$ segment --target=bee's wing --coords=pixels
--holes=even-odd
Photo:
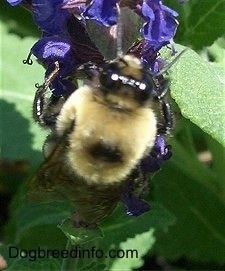
[[[117,186],[113,186],[91,185],[85,182],[82,178],[77,176],[75,172],[71,169],[69,164],[66,160],[66,154],[68,146],[68,133],[61,138],[60,138],[51,154],[41,166],[37,173],[33,178],[28,185],[28,198],[33,201],[49,202],[57,200],[63,200],[68,199],[74,203],[76,212],[72,218],[77,225],[89,225],[97,223],[110,214],[114,209],[120,197],[120,188]]]
[[[120,198],[120,188],[117,186],[107,186],[103,187],[99,186],[90,186],[83,184],[85,186],[79,185],[79,192],[74,196],[73,200],[75,207],[75,215],[72,217],[75,223],[78,225],[83,222],[90,225],[97,223],[112,213],[116,206]]]
[[[65,159],[65,154],[68,143],[68,137],[65,133],[56,143],[54,148],[50,155],[44,162],[39,169],[35,175],[28,184],[28,198],[33,201],[39,201],[48,202],[56,200],[60,200],[65,199],[64,195],[60,190],[60,186],[63,186],[65,182],[70,178],[69,173],[65,167],[66,166]]]
[[[126,53],[131,45],[136,41],[139,34],[139,30],[144,21],[134,12],[130,9],[126,7],[121,7],[119,13],[119,21],[116,27],[114,25],[110,27],[101,25],[94,23],[90,20],[87,21],[87,30],[89,35],[103,55],[106,60],[114,59],[118,57],[118,53]]]

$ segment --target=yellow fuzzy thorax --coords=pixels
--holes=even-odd
[[[83,177],[87,183],[102,183],[107,184],[119,182],[125,179],[132,169],[137,165],[141,158],[148,154],[154,143],[156,135],[156,118],[152,109],[148,107],[136,107],[129,111],[120,109],[124,106],[121,101],[121,108],[111,108],[105,104],[96,99],[92,88],[88,86],[83,86],[74,92],[68,99],[64,105],[58,118],[57,127],[57,133],[62,134],[74,121],[74,126],[69,136],[69,147],[67,153],[67,159],[75,173]],[[110,162],[95,158],[90,155],[90,149],[97,144],[101,144],[111,146],[116,148],[121,152],[122,156],[120,161]],[[129,100],[124,103],[128,106]]]

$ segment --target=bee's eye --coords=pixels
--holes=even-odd
[[[107,69],[109,70],[104,70],[101,74],[99,79],[100,81],[101,86],[105,89],[110,90],[115,90],[120,88],[121,86],[121,82],[120,77],[118,72],[112,69]]]
[[[137,97],[140,102],[143,102],[149,99],[150,95],[150,91],[147,85],[143,82],[141,82],[137,89]]]
[[[137,82],[137,98],[140,102],[144,102],[148,100],[152,95],[154,87],[153,79],[148,76],[144,76],[144,77],[141,82]]]

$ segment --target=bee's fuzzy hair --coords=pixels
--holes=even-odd
[[[132,110],[127,111],[113,109],[99,99],[95,99],[93,89],[89,86],[85,85],[74,92],[65,103],[58,118],[57,127],[57,133],[62,135],[66,129],[68,129],[74,122],[74,126],[69,136],[69,147],[67,151],[67,159],[75,173],[83,177],[89,184],[96,183],[109,184],[119,182],[124,179],[137,164],[141,158],[145,157],[153,145],[156,137],[157,129],[157,120],[153,110],[149,107],[136,107]],[[121,155],[119,161],[109,162],[90,155],[90,151],[93,147],[100,145],[109,146],[109,148],[118,150]],[[129,105],[129,98],[124,104]]]

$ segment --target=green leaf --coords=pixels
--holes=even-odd
[[[138,217],[131,217],[126,215],[121,205],[119,205],[112,215],[104,220],[102,224],[103,230],[106,237],[110,244],[115,244],[113,245],[119,246],[120,242],[126,241],[128,238],[132,238],[136,235],[144,232],[148,232],[150,228],[160,228],[164,231],[167,231],[168,227],[169,227],[175,223],[175,219],[173,215],[166,209],[160,204],[156,202],[151,203],[151,210],[145,213]],[[128,231],[126,230],[132,227],[132,231]]]
[[[216,63],[216,64],[220,65],[223,70],[225,69],[225,38],[220,38],[214,42],[212,46],[208,47],[207,48],[207,54],[208,52],[210,56]],[[222,74],[221,75],[222,77]]]
[[[142,266],[144,262],[142,258],[145,254],[146,255],[151,248],[155,241],[154,232],[153,228],[148,231],[140,234],[138,234],[133,238],[128,238],[125,242],[121,242],[117,253],[118,255],[121,249],[121,256],[115,259],[112,264],[109,270],[111,271],[122,270],[134,270],[134,268],[138,268]]]
[[[179,22],[179,26],[177,32],[175,36],[175,41],[178,43],[189,46],[194,49],[200,50],[206,46],[210,45],[218,38],[223,37],[225,30],[224,18],[225,6],[225,0],[213,0],[215,1],[207,0],[202,1],[196,0],[187,1],[180,5],[179,1],[169,0],[164,0],[165,4],[177,12],[178,12],[179,16],[177,18]]]
[[[33,227],[55,224],[55,227],[64,219],[69,216],[72,210],[72,205],[68,202],[57,202],[57,201],[49,203],[34,203],[27,200],[26,197],[25,191],[23,191],[15,197],[10,207],[11,211],[11,218],[10,223],[14,224],[13,231],[13,236],[10,231],[9,242],[15,242],[16,244],[20,243],[29,230],[32,230]]]
[[[32,36],[40,36],[40,33],[37,26],[34,23],[31,12],[20,6],[15,6],[13,7],[6,2],[8,1],[1,1],[1,21],[6,25],[7,29],[10,33],[14,33],[18,35],[19,37]]]
[[[8,268],[5,270],[10,271],[18,271],[22,270],[31,271],[56,271],[60,270],[60,266],[61,264],[59,260],[60,259],[47,257],[42,258],[38,258],[38,256],[37,252],[29,250],[22,251],[14,245],[9,245],[7,246],[1,246],[0,249],[0,254],[2,254],[7,263]],[[11,254],[10,256],[10,252],[11,250]],[[18,251],[18,256],[17,254]]]
[[[116,258],[116,262],[114,268],[118,268],[119,264],[124,265],[126,261],[126,263],[131,269],[142,264],[142,257],[150,250],[152,245],[155,240],[153,234],[155,229],[160,229],[163,231],[167,231],[169,227],[175,223],[174,217],[161,205],[157,203],[152,203],[152,209],[148,212],[138,217],[129,217],[124,214],[123,209],[120,205],[116,210],[112,215],[112,216],[106,219],[103,224],[104,239],[99,242],[99,247],[107,253],[111,248],[117,251],[120,249],[129,249],[129,244],[132,245],[131,249],[137,250],[138,258],[130,259],[129,257],[130,263],[128,264],[125,259],[121,259]],[[107,258],[105,262],[108,271],[114,262],[114,259]],[[143,243],[145,238],[145,243]]]
[[[170,227],[167,232],[156,231],[156,241],[154,252],[170,260],[176,260],[183,257],[198,262],[203,262],[208,263],[213,262],[223,264],[225,263],[224,253],[225,249],[225,202],[217,193],[203,182],[198,181],[179,170],[173,162],[168,162],[160,173],[154,178],[154,198],[162,203],[174,214],[177,219],[175,224]],[[173,151],[176,155],[176,150]]]
[[[225,148],[221,146],[218,142],[214,140],[210,137],[209,139],[208,137],[206,138],[209,150],[211,153],[213,162],[210,169],[214,172],[216,179],[215,183],[217,186],[219,191],[218,195],[222,195],[223,198],[225,198],[225,169],[224,165],[225,157]]]
[[[225,72],[221,73],[221,66],[220,68],[204,60],[196,53],[193,50],[189,49],[182,54],[182,55],[172,66],[169,71],[170,79],[171,96],[172,96],[178,105],[183,116],[189,119],[203,130],[209,134],[222,144],[225,146],[225,79]],[[177,49],[181,50],[184,47],[176,46]]]
[[[205,46],[210,45],[219,37],[223,36],[225,32],[224,16],[225,12],[225,0],[213,0],[215,1],[208,0],[200,1],[196,0],[191,3],[191,7],[190,14],[188,18],[188,27],[185,31],[184,36],[184,40],[190,41],[194,48],[199,49]]]
[[[34,95],[36,90],[34,86],[36,82],[40,83],[43,81],[44,71],[42,67],[36,63],[31,66],[25,65],[22,63],[32,46],[37,41],[33,38],[26,38],[22,39],[15,35],[7,32],[7,28],[0,22],[0,28],[2,40],[2,61],[0,67],[1,78],[0,89],[0,115],[1,113],[0,124],[1,128],[0,133],[1,157],[5,159],[20,160],[28,160],[31,165],[37,167],[42,159],[42,156],[40,152],[46,133],[35,124],[32,118],[32,106]]]
[[[196,0],[186,1],[181,5],[180,1],[168,0],[162,1],[169,7],[176,11],[180,15],[176,18],[179,22],[179,26],[177,32],[175,36],[175,41],[182,44],[190,47],[197,50],[200,50],[210,45],[218,38],[224,36],[225,30],[224,18],[225,6],[225,0],[206,0],[202,1]]]
[[[65,221],[60,227],[69,239],[85,249],[89,251],[94,247],[95,251],[99,251],[103,253],[103,257],[94,257],[96,254],[86,260],[80,259],[77,261],[67,262],[70,267],[75,264],[79,267],[78,270],[90,270],[87,266],[92,263],[92,270],[98,270],[99,265],[106,266],[107,270],[115,270],[119,268],[123,270],[125,265],[127,270],[131,270],[135,268],[140,267],[143,263],[142,257],[150,250],[155,240],[153,235],[155,227],[165,230],[174,223],[174,219],[163,207],[158,204],[154,203],[151,211],[139,217],[129,217],[125,215],[121,206],[114,212],[112,216],[103,221],[101,231],[99,228],[95,229],[89,229],[75,228],[70,221]],[[115,258],[110,257],[109,252],[112,248],[114,251]],[[121,249],[123,253],[129,253],[121,259],[119,253]]]
[[[152,210],[149,212],[139,217],[134,217],[132,218],[125,215],[121,207],[121,206],[108,218],[102,222],[102,228],[93,229],[75,228],[71,221],[67,220],[65,221],[59,226],[67,237],[71,241],[73,245],[77,245],[83,249],[85,249],[91,253],[91,249],[95,248],[95,250],[103,253],[102,257],[97,257],[94,252],[93,257],[89,257],[84,260],[83,258],[79,258],[76,262],[71,259],[72,262],[68,261],[68,266],[76,264],[80,269],[78,270],[89,270],[88,265],[93,264],[91,270],[98,270],[98,265],[106,266],[106,270],[118,270],[118,268],[123,270],[125,265],[127,270],[132,270],[133,268],[137,268],[143,265],[142,257],[150,250],[155,240],[153,235],[154,233],[154,228],[160,228],[164,230],[174,223],[174,219],[163,207],[158,204],[152,204]],[[114,252],[115,258],[110,257],[109,252],[112,248]],[[124,253],[123,258],[119,257],[121,256],[120,252]]]

